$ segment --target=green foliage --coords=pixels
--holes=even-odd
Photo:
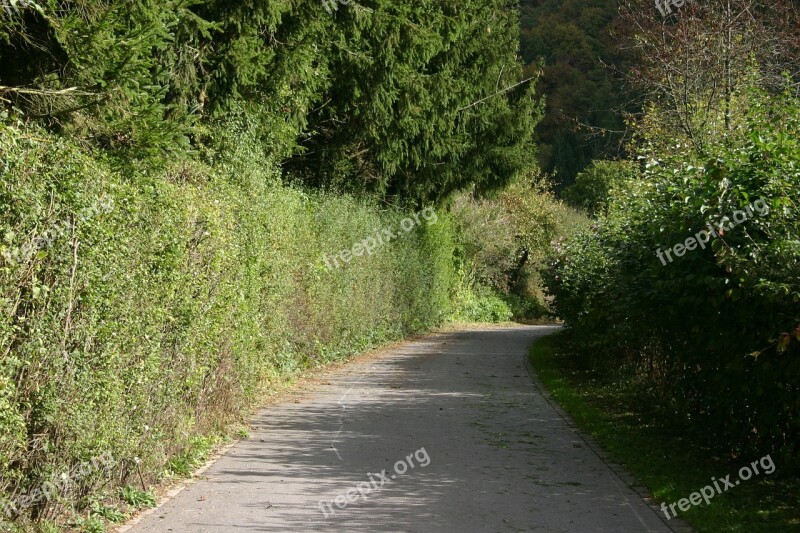
[[[554,175],[557,191],[572,184],[577,176],[592,160],[624,156],[621,146],[624,127],[621,113],[638,111],[626,91],[624,80],[613,67],[625,72],[628,62],[628,51],[620,51],[618,40],[612,33],[619,20],[618,1],[596,0],[522,0],[521,5],[521,54],[528,72],[542,71],[538,92],[547,98],[545,113],[537,129],[539,160],[543,172]]]
[[[181,152],[202,143],[206,125],[220,117],[243,110],[257,126],[262,149],[287,161],[294,177],[318,188],[396,196],[421,204],[440,199],[472,183],[486,190],[500,187],[536,164],[532,133],[540,114],[531,83],[515,86],[523,77],[518,59],[518,13],[503,0],[420,3],[412,0],[369,0],[328,14],[320,2],[187,0],[113,2],[108,0],[81,0],[68,3],[46,0],[12,15],[0,10],[0,97],[33,119],[43,119],[47,125],[91,140],[128,164],[143,157],[156,157],[163,152]]]
[[[548,321],[552,321],[552,314],[549,308],[546,296],[542,288],[543,286],[540,278],[537,276],[527,282],[524,291],[505,293],[501,293],[500,296],[511,311],[511,319],[517,322],[524,323],[535,320],[545,319]]]
[[[136,487],[128,485],[120,488],[118,492],[121,500],[135,509],[150,508],[155,507],[157,503],[157,499],[154,493],[150,491],[144,491],[136,488]]]
[[[601,216],[595,228],[567,240],[545,274],[558,314],[572,326],[581,347],[612,367],[627,366],[639,373],[648,391],[670,416],[684,418],[713,445],[731,452],[781,450],[788,456],[800,446],[800,409],[795,398],[800,382],[800,314],[797,307],[800,300],[800,207],[798,203],[800,147],[800,102],[789,94],[773,98],[754,90],[749,93],[750,108],[744,118],[746,136],[717,143],[710,158],[700,160],[693,150],[677,151],[661,160],[650,160],[641,179],[613,196],[607,216]],[[706,230],[709,222],[716,223],[716,236],[709,235],[709,243],[681,253],[672,247]],[[719,230],[719,222],[760,202],[769,207],[769,214],[753,208],[739,225]],[[656,252],[672,249],[673,262],[660,261]]]
[[[467,286],[477,285],[493,287],[502,290],[509,290],[509,277],[514,268],[519,247],[515,239],[515,228],[507,209],[497,200],[476,198],[468,193],[462,193],[454,198],[451,211],[456,223],[460,256],[465,269],[464,276]]]
[[[327,64],[331,85],[317,109],[308,114],[310,134],[301,143],[306,150],[292,160],[290,167],[309,183],[395,196],[424,203],[445,198],[451,193],[475,183],[482,191],[500,187],[535,165],[532,130],[540,115],[531,82],[512,89],[523,77],[516,57],[519,30],[516,11],[500,0],[470,0],[419,3],[411,0],[372,0],[337,11],[335,27],[325,41],[333,41]]]
[[[552,396],[568,413],[579,429],[593,438],[616,464],[622,464],[658,502],[676,502],[707,484],[712,477],[718,479],[725,473],[735,473],[743,466],[767,453],[763,449],[754,454],[730,457],[708,450],[705,438],[693,438],[684,431],[685,422],[664,415],[660,405],[641,389],[640,378],[631,372],[597,372],[598,368],[587,367],[570,342],[570,335],[558,333],[536,341],[530,352],[530,359],[537,376]],[[793,530],[800,519],[800,509],[796,504],[800,481],[775,455],[776,471],[769,475],[756,476],[707,505],[694,506],[688,512],[679,514],[699,533],[717,533],[721,531],[741,531],[764,533]]]
[[[92,515],[85,519],[79,520],[76,525],[78,529],[81,533],[106,533],[107,530],[104,521],[98,516]]]
[[[620,4],[616,36],[620,48],[629,51],[635,61],[626,77],[631,86],[646,98],[644,128],[628,120],[637,137],[656,146],[660,157],[674,146],[683,151],[687,144],[704,157],[714,152],[707,150],[721,139],[736,137],[747,124],[742,120],[750,104],[747,88],[758,85],[773,94],[781,93],[786,76],[795,88],[800,77],[800,43],[797,39],[797,30],[800,20],[796,2],[784,0],[760,0],[755,6],[750,0],[731,0],[724,2],[696,2],[665,17],[654,13],[652,0],[626,0]]]
[[[510,309],[515,319],[539,318],[548,312],[538,268],[551,252],[554,239],[585,225],[586,218],[553,198],[547,189],[537,182],[527,183],[520,179],[492,197],[480,197],[467,193],[456,194],[451,205],[451,213],[456,226],[457,248],[460,270],[459,289],[457,293],[457,317],[505,316],[506,312],[483,311],[487,309]]]
[[[517,245],[522,252],[527,254],[527,258],[533,262],[542,260],[550,253],[552,240],[561,231],[564,222],[562,217],[564,206],[560,201],[556,200],[546,186],[540,181],[534,181],[530,183],[519,181],[506,188],[497,198],[508,215],[514,227],[514,235]]]
[[[93,516],[97,516],[109,522],[116,523],[121,523],[128,519],[128,515],[120,511],[114,507],[102,505],[103,504],[96,503],[90,507],[90,514]]]
[[[578,174],[574,184],[563,190],[561,195],[564,200],[573,206],[584,210],[591,216],[607,213],[609,199],[615,189],[624,185],[635,176],[635,166],[629,161],[594,161],[590,166]]]
[[[3,497],[26,493],[75,465],[107,452],[114,456],[113,478],[124,484],[155,481],[167,472],[188,473],[205,457],[214,436],[247,417],[265,389],[307,369],[337,360],[376,344],[435,326],[451,314],[450,299],[454,284],[454,228],[446,212],[439,213],[435,224],[425,224],[367,255],[329,271],[322,258],[353,246],[378,228],[396,227],[412,210],[403,208],[379,209],[370,201],[280,186],[278,165],[259,150],[259,125],[239,114],[207,132],[197,159],[176,159],[162,172],[128,170],[123,176],[101,157],[61,137],[9,121],[0,127],[0,284],[0,384],[0,487]],[[107,476],[100,472],[77,477],[59,497],[84,513],[83,494],[101,495],[109,489]],[[110,208],[93,210],[98,202]]]
[[[215,438],[246,417],[266,388],[376,344],[436,326],[453,314],[452,296],[469,259],[455,253],[461,229],[441,207],[455,191],[472,185],[480,193],[502,187],[534,166],[533,128],[542,112],[517,60],[517,12],[504,0],[431,2],[375,0],[346,6],[330,16],[319,2],[191,0],[73,1],[37,0],[15,13],[0,9],[0,371],[0,498],[27,493],[63,472],[105,452],[114,456],[114,484],[153,483],[163,476],[187,474],[201,462]],[[44,500],[13,518],[22,525],[41,518],[61,523],[81,515],[79,526],[90,531],[113,514],[93,505],[114,490],[100,472],[74,478],[53,502]],[[439,219],[338,268],[327,269],[325,259],[432,203]],[[527,228],[525,238],[511,230],[501,267],[481,271],[499,281],[521,243],[536,238]],[[488,297],[476,316],[507,317],[507,305]],[[127,488],[121,498],[135,506],[141,497]]]
[[[500,295],[494,290],[483,287],[479,287],[475,289],[469,287],[459,291],[456,295],[457,311],[454,316],[455,320],[460,320],[472,322],[487,322],[491,323],[504,322],[511,320],[513,315],[513,311]]]
[[[167,465],[167,470],[169,474],[184,478],[191,476],[192,472],[201,466],[207,459],[214,446],[219,444],[218,440],[199,435],[191,438],[182,452],[171,458]]]

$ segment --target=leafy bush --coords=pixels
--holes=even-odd
[[[6,503],[92,457],[109,452],[114,458],[113,477],[120,486],[139,479],[139,469],[151,481],[169,469],[186,472],[194,466],[210,438],[247,416],[265,390],[276,381],[382,342],[438,325],[451,313],[450,298],[455,279],[453,225],[446,213],[366,255],[329,270],[323,257],[349,248],[379,228],[395,227],[413,210],[379,209],[369,201],[279,186],[279,167],[258,149],[257,129],[243,116],[235,115],[227,125],[208,129],[205,147],[196,159],[178,159],[161,173],[130,168],[122,175],[101,157],[67,140],[8,120],[0,129],[0,299],[0,504]],[[81,510],[84,495],[107,491],[107,476],[92,474],[73,478],[57,497]],[[16,519],[52,519],[63,507],[42,499]]]
[[[630,161],[605,161],[597,160],[576,176],[575,183],[562,191],[562,198],[572,206],[585,210],[590,216],[607,213],[609,199],[615,189],[622,186],[635,175],[635,167]]]
[[[755,91],[751,94],[745,138],[721,140],[704,160],[691,151],[677,152],[662,160],[651,160],[641,179],[613,196],[607,216],[601,216],[593,229],[566,240],[544,274],[549,288],[555,296],[555,309],[573,328],[575,340],[598,362],[615,368],[627,366],[638,372],[646,390],[677,423],[686,423],[707,437],[709,444],[734,452],[781,450],[788,456],[800,450],[800,406],[796,401],[800,383],[800,289],[800,206],[798,202],[800,147],[800,102],[793,96],[768,97]],[[717,226],[702,246],[698,242],[711,221]],[[738,218],[736,227],[718,228],[726,218]],[[656,254],[673,249],[672,263]],[[756,204],[770,207],[768,214],[752,207]],[[673,246],[685,242],[689,246],[682,252]],[[745,220],[735,212],[749,213]]]
[[[135,509],[150,507],[155,507],[157,504],[157,497],[152,492],[140,490],[133,486],[124,486],[119,489],[118,494],[120,499],[128,505]]]
[[[461,320],[473,322],[484,322],[495,323],[508,321],[512,318],[513,314],[512,310],[502,297],[493,290],[485,287],[479,287],[475,289],[467,288],[460,291],[456,294],[457,311],[454,317],[457,320]]]
[[[586,217],[553,198],[549,191],[539,182],[526,183],[519,180],[492,197],[478,197],[469,193],[461,193],[454,198],[451,213],[456,227],[457,247],[460,269],[457,316],[462,319],[483,320],[479,317],[492,316],[492,321],[508,319],[508,312],[517,320],[541,318],[549,312],[538,268],[551,252],[553,239],[575,232],[589,224]]]
[[[451,210],[456,225],[458,240],[458,249],[464,271],[464,284],[471,286],[480,286],[493,287],[499,290],[508,291],[510,282],[510,275],[516,266],[519,247],[516,238],[516,229],[508,210],[497,200],[476,197],[469,193],[461,193],[454,198]]]

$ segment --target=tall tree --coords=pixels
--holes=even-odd
[[[44,118],[53,126],[76,128],[105,147],[139,154],[181,148],[204,134],[194,128],[201,119],[242,111],[260,121],[265,150],[288,160],[286,167],[309,185],[404,197],[419,202],[439,199],[471,183],[485,189],[499,187],[536,164],[532,133],[539,115],[531,83],[523,83],[518,55],[518,5],[506,0],[433,1],[373,0],[336,4],[337,10],[318,0],[245,0],[233,3],[221,0],[133,0],[123,3],[106,0],[31,0],[18,12],[0,11],[0,96],[30,117]]]
[[[628,74],[628,79],[639,88],[640,93],[650,104],[651,121],[658,122],[659,128],[649,128],[690,144],[699,154],[705,153],[708,145],[728,136],[737,128],[746,128],[742,120],[749,103],[740,90],[754,84],[773,90],[784,90],[786,74],[794,81],[794,87],[800,90],[800,17],[796,4],[790,0],[725,0],[717,2],[690,2],[682,6],[658,9],[648,0],[624,0],[618,32],[622,46],[630,50],[638,60]]]
[[[518,14],[514,4],[503,0],[431,1],[405,0],[373,0],[341,7],[336,13],[336,30],[328,37],[331,52],[328,64],[331,85],[318,109],[309,115],[309,134],[301,143],[305,151],[292,160],[289,165],[309,183],[404,197],[421,201],[439,199],[472,182],[482,189],[496,188],[535,166],[535,148],[531,140],[539,109],[533,95],[533,84],[522,80],[521,66],[517,58]]]

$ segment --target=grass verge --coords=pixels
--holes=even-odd
[[[617,376],[601,375],[587,368],[568,350],[568,332],[561,332],[535,342],[529,356],[537,375],[551,395],[573,419],[578,428],[602,446],[614,461],[626,468],[648,489],[658,502],[674,503],[711,484],[712,477],[719,480],[729,475],[732,482],[739,479],[738,470],[761,457],[724,458],[694,441],[674,425],[664,423],[656,406],[649,402],[626,380]],[[713,497],[708,505],[702,503],[682,512],[675,506],[679,516],[701,532],[757,532],[800,531],[800,481],[790,472],[784,471],[776,457],[774,473],[755,475],[750,479]]]

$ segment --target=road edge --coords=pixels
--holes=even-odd
[[[523,356],[524,365],[536,389],[551,407],[567,425],[602,462],[606,465],[623,484],[635,492],[658,517],[661,522],[670,530],[676,533],[697,533],[687,522],[679,518],[673,518],[669,522],[664,519],[659,508],[655,503],[652,495],[626,470],[620,465],[615,462],[605,450],[589,436],[579,429],[570,415],[552,397],[537,375],[530,358],[530,347]],[[534,340],[531,346],[545,337],[546,335]]]
[[[393,340],[351,355],[347,359],[309,370],[301,376],[293,383],[262,402],[249,413],[248,420],[252,421],[260,412],[290,398],[311,392],[320,384],[337,373],[346,372],[350,366],[379,358],[405,344],[429,337],[461,330],[471,326],[488,326],[485,324],[447,323],[428,332],[409,335],[401,339]],[[154,507],[136,510],[123,524],[110,525],[109,532],[114,533],[126,533],[148,517],[156,513],[187,488],[201,481],[204,473],[245,439],[237,439],[216,449],[204,464],[192,472],[190,476],[152,487],[161,493]]]

